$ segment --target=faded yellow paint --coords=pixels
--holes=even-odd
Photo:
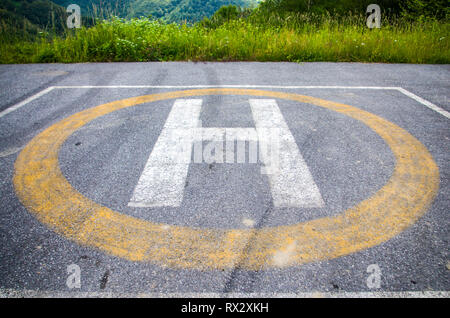
[[[105,104],[82,111],[55,124],[36,136],[20,153],[15,164],[14,186],[19,199],[40,221],[59,233],[74,241],[84,245],[98,248],[110,254],[133,261],[147,261],[162,265],[180,268],[213,269],[225,269],[238,265],[242,268],[253,270],[281,265],[273,263],[274,257],[282,251],[289,251],[285,267],[337,257],[363,250],[389,240],[407,228],[425,213],[437,193],[439,185],[439,170],[430,153],[419,141],[403,129],[375,115],[351,106],[302,95],[279,92],[244,89],[199,89],[162,93],[131,98]],[[388,182],[371,197],[338,215],[290,225],[257,229],[202,229],[179,226],[167,226],[131,217],[114,211],[84,197],[69,184],[60,171],[58,161],[58,152],[65,140],[78,129],[96,118],[120,109],[146,103],[170,99],[206,95],[240,95],[278,98],[307,103],[326,108],[359,120],[377,133],[388,144],[396,159],[393,173]]]

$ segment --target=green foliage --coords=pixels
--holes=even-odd
[[[260,10],[266,13],[275,14],[279,14],[285,12],[297,12],[301,13],[310,12],[319,14],[323,14],[327,12],[341,15],[360,12],[364,12],[368,5],[372,3],[378,4],[382,10],[383,14],[391,16],[400,14],[411,19],[421,18],[422,20],[427,18],[448,19],[450,14],[450,4],[449,0],[357,0],[342,0],[338,1],[334,0],[267,0],[260,4]]]
[[[419,19],[423,21],[428,18],[434,18],[440,20],[446,19],[447,21],[450,17],[450,4],[449,0],[406,0],[403,9],[403,15],[408,18],[412,20]]]
[[[66,22],[69,15],[66,11],[66,8],[60,6],[48,0],[3,0],[0,3],[0,38],[1,42],[10,41],[15,41],[19,39],[34,41],[38,38],[54,36],[55,34],[62,35],[68,32]],[[93,20],[82,16],[82,24],[86,26],[93,26]]]
[[[261,10],[269,11],[273,13],[282,11],[306,13],[306,12],[310,12],[318,14],[323,14],[327,12],[339,14],[358,13],[364,12],[369,4],[375,3],[379,5],[385,13],[392,14],[399,13],[401,8],[401,3],[406,0],[379,0],[375,1],[371,0],[342,0],[338,1],[334,0],[267,0],[261,4]]]
[[[260,1],[252,0],[134,0],[131,5],[131,9],[127,17],[134,17],[145,16],[149,13],[154,17],[169,22],[184,22],[191,23],[199,21],[206,17],[210,17],[218,10],[222,7],[228,5],[234,5],[240,7],[248,7]]]
[[[91,28],[85,24],[79,30],[67,30],[62,34],[51,32],[51,28],[35,29],[34,37],[7,37],[5,32],[0,34],[0,63],[66,62],[151,61],[179,61],[183,60],[206,61],[345,61],[415,63],[450,63],[449,22],[441,15],[434,14],[438,6],[425,6],[428,2],[424,0],[406,0],[399,5],[399,1],[380,0],[376,2],[384,5],[382,28],[373,30],[366,28],[365,2],[349,0],[338,1],[324,0],[267,0],[253,10],[231,5],[223,6],[211,16],[193,24],[168,22],[192,19],[193,21],[209,10],[205,0],[161,0],[170,8],[166,11],[164,6],[154,7],[162,12],[145,13],[147,17],[127,19],[114,17],[98,21]],[[0,17],[5,17],[0,23],[0,31],[5,29],[7,18],[11,21],[25,14],[19,2],[5,0],[0,9]],[[36,25],[25,18],[15,28],[32,28]],[[192,4],[197,11],[182,10],[183,5]],[[212,6],[226,1],[215,0],[206,2]],[[127,11],[128,16],[138,11]],[[157,1],[147,0],[148,5]],[[203,12],[198,8],[203,5]],[[417,18],[418,11],[422,14]]]
[[[90,16],[101,17],[117,16],[126,18],[151,17],[157,19],[161,19],[166,22],[185,22],[192,23],[200,21],[205,17],[210,17],[220,8],[225,5],[235,5],[241,7],[249,7],[257,4],[261,0],[108,0],[77,0],[76,3],[81,7],[83,14]],[[52,0],[56,3],[66,7],[74,1],[72,0]]]
[[[85,16],[99,18],[106,18],[112,16],[126,16],[130,8],[130,6],[134,0],[51,0],[62,7],[67,8],[71,4],[76,4],[80,6],[82,15]]]
[[[449,24],[435,21],[404,24],[402,20],[378,30],[371,30],[365,27],[358,16],[353,16],[353,22],[349,19],[346,24],[338,24],[331,18],[322,20],[321,24],[312,27],[305,25],[298,29],[266,25],[262,26],[243,19],[230,20],[215,28],[206,28],[199,23],[193,26],[165,23],[147,18],[127,20],[116,18],[102,22],[90,28],[83,28],[61,37],[33,42],[18,42],[0,46],[0,63],[65,62],[150,61],[180,61],[184,60],[203,61],[292,61],[296,62],[313,61],[420,63],[450,63]]]
[[[214,14],[210,19],[206,17],[200,22],[200,25],[209,28],[216,28],[223,24],[231,21],[249,17],[253,11],[248,8],[243,8],[232,5],[227,5],[229,6],[224,6],[217,10]]]
[[[67,17],[65,9],[48,0],[20,0],[16,1],[8,0],[2,0],[0,3],[0,33],[2,37],[13,34],[17,36],[28,38],[30,35],[35,36],[40,30],[47,29],[56,32],[61,32],[64,28],[65,24],[65,20]]]

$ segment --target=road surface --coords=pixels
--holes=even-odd
[[[417,295],[447,295],[450,288],[449,223],[450,199],[450,65],[402,65],[335,63],[96,63],[92,64],[0,65],[0,287],[2,295],[135,295],[333,295],[343,293],[354,295],[413,292]]]

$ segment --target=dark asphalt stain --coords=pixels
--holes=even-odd
[[[109,269],[108,271],[107,269],[106,271],[102,277],[101,281],[100,282],[100,289],[102,289],[102,290],[106,288],[106,284],[107,284],[110,273]]]

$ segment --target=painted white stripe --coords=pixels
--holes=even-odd
[[[23,149],[23,146],[19,147],[16,147],[8,148],[0,152],[0,158],[6,157],[16,153]]]
[[[0,112],[0,118],[1,118],[10,113],[24,106],[29,103],[46,94],[54,89],[54,87],[52,86],[41,91],[34,95],[33,95],[26,99]]]
[[[65,298],[450,298],[450,292],[446,291],[412,291],[390,292],[385,291],[369,292],[322,292],[318,291],[312,292],[282,293],[269,292],[261,293],[216,293],[212,292],[198,293],[193,292],[189,293],[167,293],[145,292],[92,292],[70,291],[52,291],[17,289],[2,289],[0,291],[0,298],[44,298],[48,297]]]
[[[425,106],[450,119],[450,113],[447,111],[428,101],[422,98],[403,88],[399,88],[398,90],[405,95],[415,100]]]
[[[185,181],[187,176],[192,152],[193,137],[194,129],[198,126],[202,102],[202,99],[188,99],[184,100],[178,99],[174,104],[163,129],[150,155],[143,172],[134,191],[133,195],[128,205],[135,207],[143,207],[180,206],[183,198]]]
[[[234,162],[234,140],[241,141],[259,141],[261,160],[264,164],[269,179],[274,205],[278,207],[320,207],[324,205],[321,195],[289,129],[277,105],[275,100],[254,99],[249,101],[251,106],[256,128],[204,128],[198,127],[202,101],[198,99],[183,100],[179,99],[174,104],[163,129],[152,151],[128,205],[135,207],[154,207],[169,206],[176,207],[181,205],[194,142],[210,140],[222,143],[219,147],[222,154],[223,141],[233,141],[232,159],[229,152],[230,148],[227,143],[227,162]],[[250,162],[256,163],[256,146],[252,157],[250,153]],[[243,162],[242,153],[246,151],[238,151],[237,162]],[[223,162],[223,157],[217,161]]]
[[[102,86],[94,85],[73,85],[71,86],[52,86],[29,98],[7,109],[0,113],[0,118],[13,111],[19,108],[54,89],[82,89],[105,88],[105,89],[112,88],[144,88],[167,89],[201,88],[258,88],[281,89],[336,89],[387,90],[396,90],[417,101],[427,107],[434,110],[449,119],[449,113],[441,108],[400,87],[390,87],[368,86],[306,86],[292,85],[288,86],[276,85],[106,85]]]
[[[233,141],[257,141],[256,128],[197,128],[202,100],[177,100],[174,105],[163,129],[153,149],[128,205],[134,207],[153,207],[170,206],[175,207],[180,206],[183,198],[184,187],[191,159],[192,147],[195,142],[211,141],[216,142]],[[227,162],[234,163],[234,143],[231,152],[227,147]],[[194,162],[202,163],[204,159],[202,147],[196,155],[198,159],[194,158]],[[256,163],[257,146],[254,150],[255,156],[250,155],[250,163]],[[241,156],[245,157],[245,149],[238,149],[238,163]],[[233,155],[233,159],[228,159],[229,155]]]
[[[247,128],[235,127],[228,128],[218,127],[220,128],[212,127],[205,128],[199,128],[195,129],[197,132],[194,137],[195,141],[223,141],[227,140],[250,141],[258,141],[257,136],[255,128]]]
[[[290,85],[286,86],[280,85],[111,85],[99,86],[81,85],[76,86],[55,86],[55,88],[62,89],[68,89],[73,88],[77,89],[104,88],[146,88],[167,89],[171,89],[200,88],[262,88],[285,89],[358,89],[381,90],[398,90],[400,87],[388,87],[366,86],[316,86]]]
[[[246,154],[245,143],[248,142],[249,146],[249,154],[248,163],[257,163],[258,152],[257,148],[258,136],[255,128],[212,128],[199,128],[195,129],[194,138],[194,163],[208,162],[204,156],[203,151],[202,142],[209,141],[219,143],[217,151],[223,152],[223,144],[224,140],[226,149],[225,154],[226,158],[225,163],[246,163]],[[218,159],[221,161],[215,161],[218,162],[223,163],[223,157]],[[237,151],[235,151],[235,141],[237,144]]]
[[[259,141],[261,159],[266,167],[270,169],[268,176],[271,189],[274,206],[279,207],[322,207],[324,204],[319,190],[302,156],[294,138],[275,100],[271,99],[251,99],[249,100],[254,119]],[[267,148],[270,148],[270,154],[268,153]]]

